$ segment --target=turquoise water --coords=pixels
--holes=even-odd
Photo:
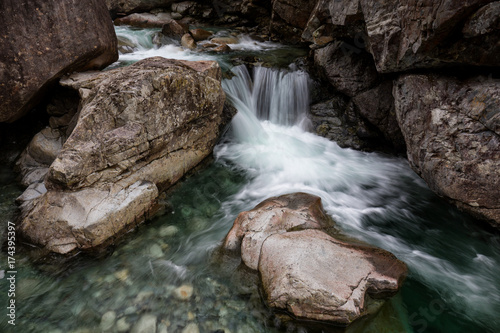
[[[358,332],[494,332],[500,331],[500,236],[482,227],[480,223],[462,214],[432,193],[421,179],[412,172],[404,159],[340,148],[334,143],[309,133],[302,114],[296,110],[309,96],[301,90],[305,73],[294,69],[277,73],[270,69],[257,69],[255,73],[245,74],[246,68],[237,67],[234,79],[224,81],[224,88],[239,110],[232,127],[214,151],[214,160],[182,181],[167,193],[163,199],[166,208],[162,214],[128,234],[100,258],[77,257],[61,264],[40,260],[34,261],[21,252],[16,255],[17,278],[16,295],[16,327],[8,326],[4,310],[0,319],[0,332],[127,332],[148,314],[156,319],[157,332],[181,332],[190,324],[196,325],[200,332],[309,332],[312,327],[284,323],[262,304],[258,291],[241,287],[237,278],[213,260],[212,254],[225,236],[239,212],[250,209],[268,197],[301,190],[320,196],[327,211],[345,233],[390,251],[409,265],[409,276],[400,294],[389,303],[392,308],[382,313],[376,325],[360,328]],[[16,183],[12,172],[4,167],[0,171],[0,222],[3,230],[8,221],[13,221],[15,211],[14,198],[23,191]],[[1,280],[0,303],[4,309],[7,303],[7,281]],[[192,296],[185,300],[177,294],[181,286],[192,290]],[[268,121],[272,116],[292,109],[293,115]],[[190,52],[177,49],[171,56],[192,57]],[[277,86],[286,74],[289,88],[281,90]],[[0,268],[6,267],[6,253],[0,253]],[[265,91],[274,91],[275,99],[262,95]],[[265,79],[275,90],[256,80]],[[289,90],[298,91],[292,96],[284,97]],[[197,58],[215,56],[196,54]],[[245,75],[249,81],[237,81]],[[258,104],[267,99],[270,105]],[[258,52],[275,52],[269,48]]]

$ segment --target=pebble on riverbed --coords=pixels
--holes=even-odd
[[[199,333],[199,329],[197,325],[194,323],[189,323],[182,331],[182,333]]]
[[[156,329],[157,317],[151,314],[146,314],[141,317],[133,327],[131,331],[131,333],[156,333]]]
[[[191,298],[193,294],[193,287],[190,285],[182,285],[174,290],[173,293],[174,297],[179,300],[187,300]]]
[[[160,237],[171,237],[175,235],[179,232],[179,228],[175,226],[171,225],[169,225],[160,228],[159,233]]]
[[[125,332],[129,331],[131,326],[130,323],[127,322],[125,317],[121,317],[116,323],[116,330],[119,332]]]
[[[102,316],[100,326],[101,331],[107,331],[111,329],[114,326],[116,318],[116,313],[113,311],[108,311]]]

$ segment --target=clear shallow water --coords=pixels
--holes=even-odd
[[[409,168],[403,159],[339,148],[336,144],[307,132],[300,107],[308,97],[300,87],[307,83],[305,73],[293,70],[284,72],[262,68],[250,76],[241,66],[235,70],[238,77],[224,82],[224,87],[240,110],[234,121],[232,130],[215,149],[215,161],[207,168],[197,172],[172,190],[166,197],[167,212],[132,232],[116,246],[107,258],[96,260],[79,258],[62,267],[45,263],[32,263],[22,254],[18,255],[17,331],[6,325],[6,317],[0,319],[0,331],[45,332],[96,332],[101,330],[103,319],[112,312],[116,317],[112,331],[131,325],[146,313],[157,317],[159,328],[168,327],[168,332],[181,332],[188,323],[196,323],[201,332],[212,332],[222,328],[235,332],[275,332],[277,323],[257,297],[240,294],[230,279],[219,274],[218,266],[210,264],[210,255],[228,231],[238,213],[249,209],[270,196],[299,191],[320,195],[326,209],[347,234],[390,251],[408,264],[410,275],[399,297],[392,302],[400,317],[391,319],[410,332],[497,332],[500,327],[500,238],[476,226],[476,221],[467,218],[435,196]],[[12,172],[5,171],[0,178],[0,221],[4,224],[13,217],[13,200],[22,190],[14,184]],[[193,297],[187,301],[177,300],[174,289],[182,285],[194,286]],[[388,324],[370,331],[377,332],[394,332],[394,325]],[[1,304],[6,304],[5,281],[0,280],[2,284]],[[278,82],[289,84],[266,95]],[[271,115],[285,113],[286,117],[273,119]],[[2,251],[0,259],[3,266],[7,259]],[[284,98],[289,90],[300,92]]]

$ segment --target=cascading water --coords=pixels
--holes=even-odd
[[[468,316],[486,327],[500,327],[500,322],[497,315],[500,310],[500,284],[497,279],[500,269],[492,264],[500,259],[498,248],[484,246],[467,240],[467,233],[455,231],[454,225],[468,222],[456,210],[437,200],[422,180],[411,171],[405,160],[340,148],[334,143],[307,132],[295,125],[307,108],[307,80],[304,73],[286,72],[264,68],[254,68],[253,82],[245,68],[239,67],[233,70],[237,77],[224,81],[224,88],[238,108],[242,119],[236,119],[235,126],[236,139],[216,147],[216,155],[219,161],[251,175],[251,179],[232,201],[225,202],[225,206],[239,206],[243,209],[248,209],[268,197],[298,191],[308,192],[320,196],[327,210],[348,234],[390,251],[408,264],[411,274],[410,284],[422,284],[440,296],[435,296],[440,308],[435,311],[441,315],[444,309],[451,310],[456,315]],[[422,315],[417,312],[410,314],[410,320],[418,325]],[[453,237],[449,240],[445,235],[452,233]],[[254,115],[262,120],[256,122]],[[498,238],[493,237],[493,242],[498,242]],[[425,324],[429,325],[429,319],[425,319]]]
[[[260,300],[241,296],[232,284],[214,272],[209,260],[211,253],[225,236],[239,212],[252,208],[266,198],[299,190],[320,196],[326,209],[345,233],[392,252],[409,266],[410,274],[402,290],[398,318],[391,317],[390,321],[405,321],[406,332],[498,332],[500,307],[500,240],[498,236],[475,226],[476,221],[471,220],[436,197],[410,169],[404,159],[343,149],[334,143],[307,132],[308,77],[305,72],[292,68],[282,70],[255,66],[251,76],[245,67],[233,68],[234,77],[223,81],[224,90],[239,111],[232,123],[233,128],[215,150],[216,162],[179,184],[167,198],[172,210],[127,236],[108,258],[101,260],[82,260],[54,275],[43,273],[20,253],[15,261],[19,269],[16,300],[19,332],[98,332],[109,326],[116,331],[128,331],[146,315],[157,320],[157,331],[181,332],[190,324],[196,324],[202,332],[228,331],[235,332],[277,332],[273,325],[268,325],[269,313]],[[135,52],[121,55],[120,62],[125,63],[156,55],[184,59],[222,59],[216,55],[196,54],[173,45],[154,47],[150,40],[154,32],[117,27],[117,32],[136,44]],[[10,173],[0,178],[0,221],[4,226],[12,217],[14,198],[21,193]],[[278,52],[282,46],[241,40],[233,49],[269,53],[269,47]],[[174,290],[181,285],[193,286],[193,297],[188,300],[177,300]],[[0,320],[0,332],[10,332],[4,315]],[[374,328],[373,332],[390,331],[392,325]],[[1,304],[6,304],[6,292],[0,295]],[[7,263],[6,255],[0,252],[0,262]],[[54,272],[54,267],[41,267]]]
[[[299,124],[305,120],[309,105],[309,77],[305,71],[295,69],[292,65],[292,70],[281,70],[263,67],[254,67],[253,82],[246,67],[242,65],[231,69],[236,76],[232,80],[223,82],[223,86],[226,92],[228,92],[232,101],[242,108],[242,113],[251,113],[247,117],[253,116],[261,120],[268,120],[273,123],[288,126]],[[244,128],[238,127],[237,132],[246,130]]]

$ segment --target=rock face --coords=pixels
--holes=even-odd
[[[0,3],[0,47],[2,51],[0,55],[0,122],[11,122],[21,117],[39,101],[50,84],[66,73],[104,68],[118,59],[117,42],[110,16],[105,5],[99,0],[15,1],[7,0]]]
[[[353,103],[355,104],[360,115],[379,130],[385,138],[386,141],[390,142],[397,151],[404,151],[405,149],[404,139],[399,126],[395,112],[394,99],[392,95],[393,84],[392,80],[386,80],[374,88],[357,95],[352,99]]]
[[[90,249],[105,243],[117,235],[133,227],[144,219],[154,209],[158,192],[169,187],[210,154],[218,137],[225,97],[220,84],[221,73],[217,63],[212,61],[200,62],[176,61],[158,57],[144,60],[131,66],[99,73],[84,73],[75,75],[63,80],[62,84],[78,90],[81,97],[79,111],[76,116],[74,128],[51,164],[44,179],[39,179],[48,192],[21,204],[22,214],[19,230],[26,239],[53,252],[65,253],[78,249]]]
[[[438,194],[450,199],[462,209],[478,217],[488,220],[496,227],[500,226],[500,111],[500,81],[479,77],[462,82],[456,79],[434,75],[404,75],[397,80],[394,87],[397,117],[408,148],[408,158],[412,167],[428,184]]]
[[[311,43],[316,67],[330,84],[333,91],[311,108],[312,118],[317,133],[337,141],[340,145],[363,149],[376,141],[376,149],[383,149],[387,143],[402,154],[406,147],[411,165],[437,194],[451,200],[460,208],[498,226],[498,159],[497,104],[498,87],[494,80],[482,81],[476,77],[483,66],[482,73],[497,73],[500,65],[500,1],[486,0],[455,1],[451,0],[402,2],[393,0],[374,1],[370,0],[318,0],[302,33],[302,38]],[[418,70],[423,76],[407,75]],[[460,80],[450,77],[461,73]],[[436,73],[438,68],[441,75],[425,74]],[[345,139],[346,133],[354,139]]]
[[[273,33],[280,37],[284,37],[290,41],[299,41],[297,31],[302,31],[306,26],[310,15],[315,5],[315,1],[299,0],[273,0],[272,3],[272,15],[271,24]]]
[[[341,92],[350,97],[352,97],[372,87],[377,79],[378,75],[374,65],[370,54],[364,53],[357,56],[353,56],[345,51],[342,41],[337,41],[323,48],[316,50],[314,56],[314,60],[316,65],[322,68],[328,80],[337,91]]]
[[[337,325],[347,325],[368,313],[368,307],[372,299],[387,297],[396,293],[401,286],[407,272],[406,265],[384,250],[339,240],[327,234],[335,234],[333,221],[322,211],[321,198],[303,193],[295,193],[266,200],[250,211],[241,213],[223,242],[223,251],[232,254],[240,254],[243,263],[251,269],[258,270],[267,301],[271,307],[287,311],[299,319],[327,321]]]
[[[462,64],[489,66],[496,66],[499,62],[500,37],[495,32],[498,26],[498,4],[491,0],[471,0],[465,1],[451,0],[429,1],[420,0],[409,3],[392,0],[377,1],[368,0],[320,1],[311,16],[302,36],[311,42],[314,35],[323,26],[329,26],[334,38],[341,38],[347,35],[356,35],[356,31],[361,32],[360,27],[365,27],[366,35],[358,33],[364,40],[369,51],[373,55],[377,69],[380,73],[395,72],[416,68],[431,68]]]

